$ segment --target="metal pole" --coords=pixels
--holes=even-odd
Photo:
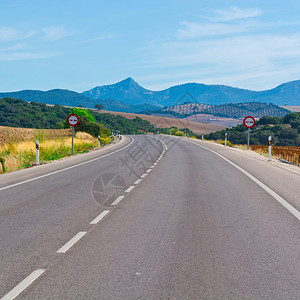
[[[248,128],[248,132],[247,145],[247,150],[249,150],[250,136],[250,128]]]
[[[98,135],[98,149],[100,149],[100,135]]]
[[[269,136],[268,139],[268,161],[271,161],[271,136]]]
[[[227,145],[227,133],[225,133],[225,148]]]
[[[36,165],[39,165],[39,142],[40,141],[36,140]]]
[[[204,138],[203,135],[203,130],[202,132],[202,138],[201,136],[202,142]]]
[[[72,153],[71,153],[73,157],[74,151],[74,126],[72,126]]]

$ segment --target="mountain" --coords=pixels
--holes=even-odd
[[[81,94],[72,91],[60,89],[54,89],[49,91],[29,90],[25,90],[17,92],[0,93],[0,98],[10,97],[9,98],[21,99],[28,102],[34,101],[34,102],[50,104],[60,104],[66,106],[75,106],[82,105],[88,107],[94,107],[96,101]]]
[[[190,102],[214,105],[233,103],[259,102],[272,103],[276,105],[281,105],[300,106],[300,80],[289,82],[278,86],[273,89],[262,91],[254,91],[221,85],[208,85],[196,83],[190,83],[174,86],[161,91],[152,91],[144,88],[131,78],[128,78],[115,84],[96,87],[81,94],[72,91],[61,89],[56,89],[48,91],[28,90],[20,91],[16,92],[0,93],[0,98],[8,97],[13,98],[22,99],[26,101],[42,102],[48,104],[58,104],[66,106],[77,106],[81,105],[88,108],[94,108],[96,104],[102,104],[106,110],[125,112],[133,112],[137,113],[145,111],[155,110],[165,106],[171,106]]]
[[[147,104],[133,105],[125,103],[112,99],[103,99],[99,100],[90,98],[82,94],[67,90],[59,89],[55,89],[48,91],[30,90],[26,90],[15,92],[0,93],[0,98],[4,98],[6,97],[10,98],[21,99],[28,102],[34,101],[39,103],[54,104],[52,105],[59,104],[65,106],[70,106],[72,107],[81,105],[88,108],[94,108],[96,104],[102,104],[105,110],[117,111],[126,112],[132,112],[136,113],[144,111],[153,110],[157,109],[158,107]]]
[[[151,98],[151,104],[155,106],[161,106],[160,102],[151,97],[152,94],[157,92],[153,92],[142,87],[135,81],[131,77],[115,84],[109,85],[99,86],[92,89],[88,91],[81,93],[84,95],[91,98],[96,99],[115,99],[124,102],[128,104],[136,105],[148,103],[147,100]]]
[[[272,103],[278,105],[300,105],[300,80],[289,82],[281,85],[273,89],[262,91],[254,91],[222,85],[208,85],[196,83],[190,83],[174,86],[161,91],[153,91],[145,89],[131,78],[128,78],[115,84],[95,87],[91,90],[83,92],[82,94],[93,99],[113,99],[134,105],[145,103],[156,106],[171,106],[177,104],[181,104],[185,102],[192,102],[208,104],[242,103],[247,102],[261,102]]]

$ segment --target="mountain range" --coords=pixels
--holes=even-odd
[[[105,110],[119,111],[124,112],[137,112],[148,111],[167,106],[189,102],[217,105],[227,103],[265,102],[277,105],[300,106],[300,80],[293,81],[282,84],[270,90],[258,91],[254,91],[222,85],[208,85],[196,83],[188,83],[171,87],[167,89],[159,91],[151,91],[139,85],[136,81],[130,77],[115,84],[110,85],[98,86],[90,90],[81,93],[60,89],[56,89],[48,91],[26,90],[15,92],[0,93],[0,98],[8,97],[20,99],[28,101],[42,102],[48,104],[58,104],[68,106],[81,106],[89,108],[94,108],[96,104],[102,104]]]

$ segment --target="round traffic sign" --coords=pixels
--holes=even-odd
[[[76,114],[72,114],[68,116],[67,121],[70,126],[77,126],[79,122],[79,118]]]
[[[248,128],[252,128],[255,124],[255,120],[254,117],[250,116],[248,116],[244,118],[243,122],[244,126]]]

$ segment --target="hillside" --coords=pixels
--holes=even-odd
[[[176,127],[181,129],[184,128],[188,128],[198,135],[202,134],[202,132],[207,133],[213,132],[215,131],[224,129],[224,127],[210,124],[206,124],[187,120],[163,117],[147,115],[130,113],[115,112],[109,111],[101,111],[100,114],[103,114],[108,113],[116,115],[120,115],[128,119],[134,119],[138,117],[143,118],[141,119],[146,120],[152,124],[152,125],[156,125],[157,128],[167,128]]]
[[[255,118],[260,118],[263,116],[271,116],[282,117],[291,111],[280,107],[273,104],[269,104],[256,102],[250,102],[248,103],[233,103],[218,105],[207,105],[195,103],[187,103],[163,108],[160,112],[167,113],[172,113],[180,117],[185,117],[196,114],[202,113],[207,114],[211,114],[216,116],[220,116],[228,118],[243,118],[249,114]]]
[[[73,108],[59,105],[50,106],[43,103],[32,102],[30,103],[19,99],[5,98],[0,100],[0,126],[21,127],[26,128],[49,129],[57,129],[70,128],[66,121],[67,117],[71,112]],[[123,134],[131,134],[139,132],[153,132],[153,118],[146,119],[142,119],[141,115],[116,113],[101,112],[94,110],[90,110],[90,112],[96,121],[110,130],[119,130]],[[173,126],[174,122],[169,123],[165,120],[160,123],[156,122],[157,127],[168,128]],[[213,127],[204,128],[205,132],[209,132],[222,129],[223,128],[211,126]],[[190,122],[177,122],[179,128],[187,127]],[[198,129],[201,124],[197,122],[197,125],[191,127]]]
[[[271,117],[266,116],[261,118],[251,130],[250,141],[250,145],[267,145],[269,136],[273,137],[272,138],[272,145],[277,146],[293,146],[300,147],[300,112],[296,112],[285,115],[283,118]],[[220,139],[224,139],[225,132],[227,132],[229,141],[234,144],[247,144],[247,128],[243,125],[239,125],[232,128],[212,133],[211,133],[205,137],[208,139],[216,140]]]

